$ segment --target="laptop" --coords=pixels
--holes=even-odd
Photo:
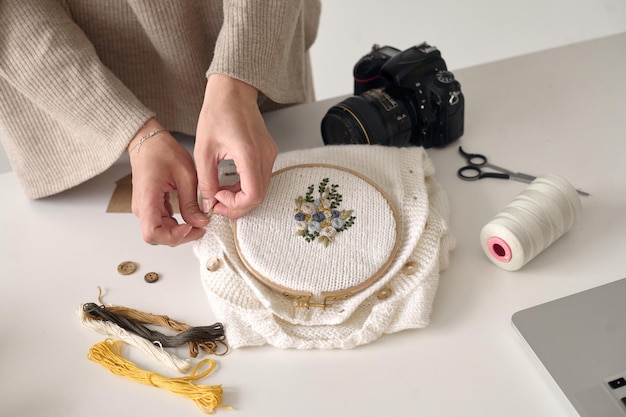
[[[626,278],[517,312],[512,317],[513,326],[520,334],[581,417],[626,417]]]

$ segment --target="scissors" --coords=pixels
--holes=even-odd
[[[537,178],[531,175],[519,172],[515,172],[490,163],[484,155],[476,153],[467,153],[459,145],[459,153],[467,160],[467,165],[460,168],[457,172],[458,177],[467,181],[473,181],[485,178],[511,179],[525,183],[530,183]],[[587,197],[589,194],[581,190],[577,190],[578,193]],[[489,172],[483,171],[483,168],[489,168],[499,172]]]

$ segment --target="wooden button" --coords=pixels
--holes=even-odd
[[[214,272],[218,270],[221,266],[221,260],[218,258],[213,257],[215,258],[211,258],[207,261],[206,266],[207,270]]]
[[[407,275],[411,275],[418,271],[418,265],[416,262],[412,261],[408,261],[402,268],[402,272]]]
[[[135,272],[137,268],[137,264],[134,262],[130,261],[127,261],[120,263],[117,268],[118,273],[122,274],[123,275],[129,275]]]
[[[389,288],[385,287],[378,291],[377,296],[378,299],[380,300],[384,300],[388,298],[392,295],[392,290]]]
[[[155,272],[149,272],[144,276],[144,280],[149,283],[153,283],[159,280],[159,275]]]

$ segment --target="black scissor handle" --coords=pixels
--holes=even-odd
[[[508,179],[511,177],[509,175],[504,173],[482,172],[478,166],[474,165],[468,165],[458,169],[457,173],[458,177],[464,180],[469,181],[473,181],[485,178],[491,178]]]
[[[478,167],[470,165],[459,168],[457,172],[458,177],[464,180],[468,181],[472,181],[477,180],[481,178],[482,172]]]
[[[484,155],[480,154],[466,153],[460,145],[458,149],[462,156],[466,159],[469,165],[472,165],[477,167],[485,165],[487,163],[487,159]],[[480,176],[480,172],[475,176],[477,180]],[[470,176],[466,178],[474,178]]]

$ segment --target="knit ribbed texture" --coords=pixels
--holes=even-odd
[[[149,0],[131,0],[116,2],[81,0],[2,0],[0,4],[0,137],[15,172],[29,197],[38,198],[68,189],[102,172],[117,160],[135,134],[148,119],[154,116],[169,130],[194,135],[203,98],[208,68],[248,81],[272,100],[282,103],[295,103],[313,99],[310,70],[307,66],[306,50],[315,37],[319,15],[319,0],[289,1],[279,5],[255,1],[207,1],[157,2]],[[257,13],[263,25],[256,25],[257,15],[240,16],[239,13]],[[269,100],[264,108],[276,108],[275,104]],[[216,42],[219,50],[214,56]]]
[[[303,52],[310,47],[316,35],[320,7],[319,3],[310,1],[278,0],[250,1],[238,0],[224,3],[224,19],[228,23],[220,33],[215,50],[215,57],[207,74],[216,73],[226,74],[256,86],[275,102],[300,102],[307,99],[306,92],[301,87],[307,83],[306,78],[310,76],[307,55]],[[245,73],[241,72],[241,67],[255,69]]]
[[[365,179],[352,173],[330,167],[295,167],[273,176],[264,204],[236,222],[236,238],[241,258],[258,272],[261,278],[287,289],[312,293],[318,300],[323,292],[336,292],[356,287],[376,276],[392,255],[396,242],[396,222],[394,210],[383,194]],[[335,191],[341,200],[333,211],[330,207],[333,202],[330,198],[320,198],[319,185],[325,178],[329,179],[326,190],[337,184]],[[311,185],[314,192],[308,197],[318,204],[303,202],[297,210],[293,200],[305,196]],[[321,228],[316,232],[307,230],[307,225]],[[345,228],[350,216],[355,224]],[[312,216],[324,217],[319,221],[315,221]],[[341,212],[351,214],[341,218]],[[295,220],[295,215],[301,216],[301,221]],[[338,227],[332,227],[333,220]],[[309,222],[303,220],[309,218]]]
[[[384,334],[411,328],[423,327],[428,324],[439,277],[439,271],[448,265],[450,252],[454,246],[454,239],[448,232],[448,202],[445,193],[433,178],[434,170],[423,148],[398,148],[350,145],[346,146],[334,146],[279,154],[274,170],[306,163],[324,163],[337,165],[359,172],[380,186],[397,209],[400,228],[398,249],[393,260],[379,280],[346,300],[335,302],[331,308],[299,308],[280,292],[268,287],[247,270],[237,251],[231,220],[213,215],[204,237],[194,245],[194,250],[200,261],[202,281],[215,314],[224,323],[229,345],[233,347],[268,344],[283,348],[350,348],[371,342]],[[352,232],[355,236],[350,243],[358,242],[359,237],[357,229],[361,207],[354,207],[357,215],[354,225],[336,239],[346,239]],[[328,285],[353,282],[353,276],[329,277]],[[215,258],[222,260],[222,265],[216,272],[205,269],[207,261]],[[272,243],[261,233],[257,238],[270,250]],[[283,253],[284,257],[303,256],[299,250]],[[299,273],[293,280],[306,279],[306,270]],[[377,210],[381,208],[375,205],[363,209]],[[345,259],[348,265],[354,265],[353,259]],[[379,297],[381,289],[386,293],[386,297]],[[317,174],[308,181],[316,182]],[[409,263],[414,270],[405,268]],[[350,274],[343,269],[340,274]]]

